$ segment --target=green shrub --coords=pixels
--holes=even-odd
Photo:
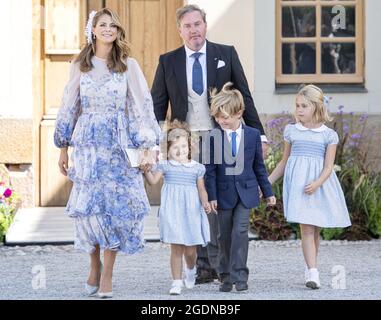
[[[276,206],[272,207],[267,207],[265,203],[262,203],[260,207],[254,210],[251,219],[251,225],[253,229],[258,235],[262,240],[285,240],[289,239],[293,231],[290,225],[286,221],[283,215],[283,208],[280,201]]]
[[[344,229],[342,228],[323,228],[321,231],[321,235],[324,240],[339,240],[343,233],[344,233]]]

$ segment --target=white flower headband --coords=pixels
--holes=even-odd
[[[324,106],[325,104],[326,108],[329,108],[329,105],[331,98],[327,96],[323,96]]]
[[[85,29],[85,34],[87,41],[88,44],[92,44],[93,42],[93,32],[92,34],[93,20],[94,18],[97,13],[97,11],[93,11],[89,14],[89,18]]]

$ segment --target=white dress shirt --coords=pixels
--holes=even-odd
[[[193,78],[193,66],[195,59],[195,58],[191,56],[193,54],[197,52],[189,49],[185,44],[186,58],[186,66],[187,82],[192,88]],[[203,46],[198,52],[201,53],[199,60],[200,63],[202,68],[203,78],[203,83],[204,93],[207,89],[207,68],[206,49],[206,40]]]
[[[192,54],[197,53],[185,45],[184,45],[186,53],[186,72],[187,76],[188,90],[192,87],[193,75],[193,64],[195,60],[195,58],[191,56]],[[199,61],[201,65],[203,74],[203,83],[204,93],[207,89],[207,63],[206,40],[203,46],[203,47],[197,52],[202,53],[199,58]],[[268,141],[265,135],[261,135],[261,141],[264,142],[268,142]],[[237,139],[237,150],[239,145],[238,140]]]

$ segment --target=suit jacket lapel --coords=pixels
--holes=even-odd
[[[209,93],[210,89],[215,87],[216,75],[217,67],[219,58],[215,49],[212,44],[211,45],[209,41],[207,41],[207,47],[206,51],[207,59],[207,81],[208,99],[208,101],[210,97]]]
[[[244,152],[246,136],[245,137],[246,133],[245,127],[242,123],[242,126],[241,137],[240,142],[237,157],[238,158],[242,156],[244,156]]]
[[[186,55],[185,48],[183,47],[181,48],[180,48],[176,55],[175,60],[174,69],[177,81],[180,88],[180,92],[182,95],[185,101],[187,101],[188,90],[187,87],[186,63]]]
[[[222,130],[223,138],[223,142],[224,158],[226,163],[231,165],[234,164],[235,160],[232,155],[232,148],[231,141],[230,143],[226,132],[226,131]]]

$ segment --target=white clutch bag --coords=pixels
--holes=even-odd
[[[126,148],[126,151],[129,163],[130,163],[130,167],[138,167],[140,166],[142,161],[145,163],[154,164],[156,163],[155,153],[152,153],[152,151],[156,151],[159,149],[156,147],[150,149],[151,153],[147,150],[143,151],[142,149],[132,149]]]
[[[137,149],[128,149],[127,147],[126,151],[130,165],[130,167],[139,167],[140,163],[140,154],[141,150]]]

